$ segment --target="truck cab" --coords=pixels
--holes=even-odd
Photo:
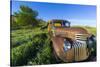
[[[70,26],[70,22],[66,20],[52,19],[54,20],[50,20],[48,23],[48,32],[50,36],[52,43],[53,43],[52,46],[54,50],[54,52],[56,56],[57,57],[65,62],[81,61],[85,60],[91,55],[91,51],[93,50],[90,50],[94,47],[91,47],[95,44],[92,44],[96,41],[95,38],[96,37],[91,36],[93,35],[89,33],[86,29],[78,27],[72,27]]]

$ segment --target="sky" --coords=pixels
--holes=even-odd
[[[80,5],[76,4],[78,5],[74,4],[68,4],[54,3],[39,2],[34,2],[30,1],[32,2],[26,1],[12,1],[12,4],[10,5],[11,9],[11,14],[15,13],[13,12],[18,12],[20,9],[20,5],[24,5],[29,7],[33,9],[34,10],[38,11],[39,14],[37,18],[42,19],[46,21],[53,19],[60,19],[67,20],[71,22],[71,25],[80,25],[87,26],[85,25],[92,26],[96,27],[96,6],[90,5]]]

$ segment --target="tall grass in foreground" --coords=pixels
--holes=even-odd
[[[33,30],[28,31],[30,30],[17,30],[11,33],[12,35],[12,43],[11,47],[12,45],[11,50],[11,64],[12,66],[19,65],[25,65],[29,64],[27,65],[36,64],[48,64],[53,63],[55,62],[53,57],[52,56],[52,51],[50,43],[50,39],[49,39],[46,31],[44,29],[44,31],[37,29],[31,29]]]
[[[24,29],[12,30],[11,33],[11,64],[12,66],[21,65],[30,65],[45,64],[52,64],[57,63],[53,55],[52,49],[51,45],[53,44],[50,44],[50,37],[49,39],[47,31],[46,29],[42,30],[39,28],[36,28],[32,29]],[[95,35],[96,35],[96,28],[88,27],[82,27],[86,29]],[[94,46],[95,48],[97,47],[95,46]]]

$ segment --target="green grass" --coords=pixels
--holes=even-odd
[[[72,26],[75,27],[80,27],[85,29],[92,34],[94,34],[96,37],[96,27],[86,26]]]
[[[12,66],[21,65],[30,65],[45,64],[50,64],[54,63],[52,64],[56,63],[56,61],[52,53],[52,48],[50,42],[50,37],[49,39],[47,31],[46,29],[42,30],[39,28],[32,28],[28,29],[24,29],[12,30],[11,33],[11,40],[12,38],[11,42],[12,40],[11,45],[11,64]],[[95,35],[96,35],[96,28],[92,27],[88,27],[89,26],[85,27],[82,27],[86,29]]]
[[[11,37],[12,41],[11,48],[11,64],[12,66],[19,65],[25,65],[29,64],[27,65],[36,64],[47,64],[55,62],[52,56],[52,51],[51,53],[52,49],[51,51],[50,39],[48,37],[47,30],[40,30],[40,28],[35,28],[33,29],[23,29],[11,31]]]
[[[96,35],[96,27],[92,27],[87,26],[83,27],[93,34]]]

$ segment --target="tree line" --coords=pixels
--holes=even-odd
[[[34,10],[27,6],[21,5],[19,11],[18,12],[14,12],[14,14],[10,16],[11,18],[10,22],[11,20],[11,29],[19,28],[23,26],[32,26],[33,27],[45,25],[46,23],[43,22],[47,22],[42,19],[38,19],[37,16],[40,14],[35,10]]]

